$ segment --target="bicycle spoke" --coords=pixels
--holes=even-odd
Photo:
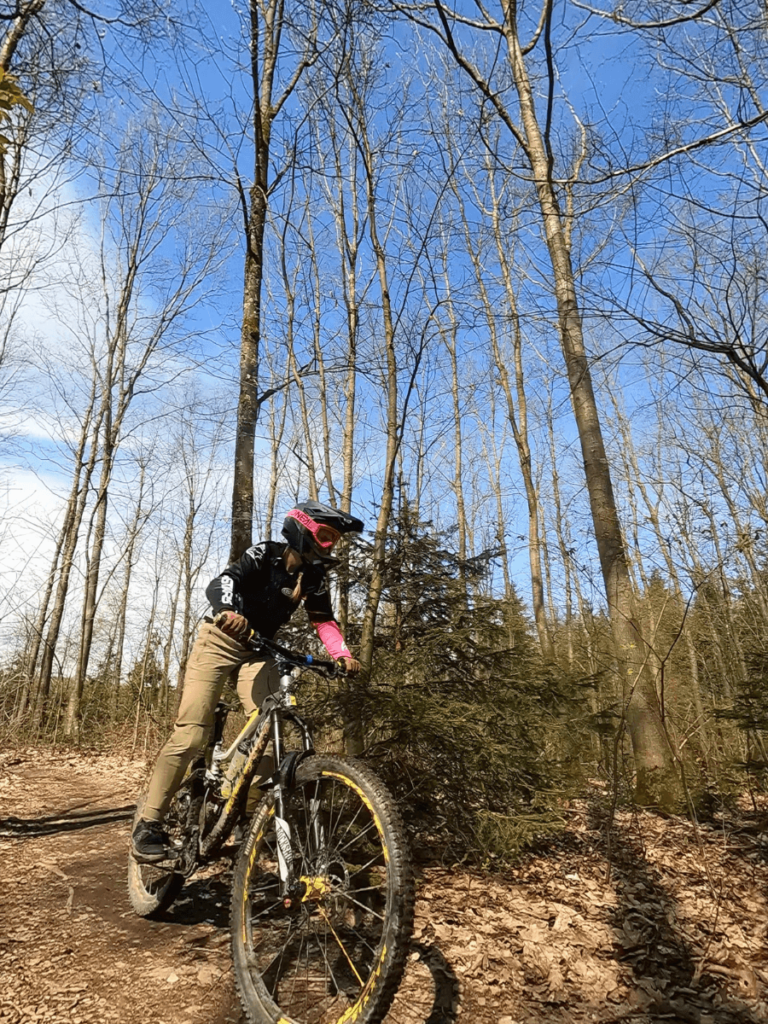
[[[338,813],[337,822],[341,821],[342,816],[349,802],[351,791],[347,788],[343,795],[343,801]],[[334,827],[332,815],[332,806],[329,818],[329,835],[328,839],[330,840],[334,833]],[[336,779],[332,779],[333,795],[335,797],[337,781]]]
[[[315,755],[322,768],[301,768],[294,787],[285,793],[285,816],[290,828],[290,873],[294,889],[286,892],[275,876],[277,859],[276,822],[269,809],[263,811],[257,827],[259,848],[243,852],[238,871],[243,872],[240,891],[251,902],[245,929],[234,929],[233,944],[243,950],[239,962],[261,986],[247,989],[255,1003],[263,1008],[252,1019],[290,1020],[299,1024],[337,1024],[355,1007],[355,1019],[367,1020],[377,1001],[390,1000],[392,989],[383,989],[385,973],[389,968],[390,945],[402,950],[397,935],[387,931],[405,876],[388,848],[377,815],[388,825],[388,809],[360,766],[351,772],[343,762]]]
[[[340,987],[336,981],[328,956],[328,932],[326,928],[323,933],[322,955],[325,962],[336,987],[340,991]]]
[[[320,911],[340,948],[348,962],[359,983],[363,986],[363,981],[355,967],[344,945],[338,935],[325,911],[321,906]]]
[[[293,985],[291,992],[291,1001],[296,990],[295,989],[297,975],[294,975]],[[299,948],[299,951],[297,955],[297,959],[299,959],[301,955],[301,950],[303,946],[304,940],[304,936],[302,935]]]
[[[354,816],[347,826],[347,827],[342,835],[338,837],[337,842],[339,843],[343,841],[343,840],[349,832],[357,818],[364,809],[364,805],[361,804]]]
[[[375,822],[371,821],[365,828],[363,831],[355,835],[345,846],[335,849],[335,853],[339,854],[342,853],[352,845],[364,836],[371,830],[376,828]]]
[[[372,885],[370,886],[347,890],[348,893],[354,893],[375,892],[382,893],[382,885]]]
[[[363,909],[367,913],[371,914],[383,922],[386,918],[363,903],[357,900],[352,899],[347,891],[340,894],[340,897],[348,902],[353,904]]]
[[[359,867],[352,873],[352,877],[355,877],[365,871],[381,859],[381,853],[377,851],[377,853],[365,864]],[[381,867],[380,863],[378,866]]]

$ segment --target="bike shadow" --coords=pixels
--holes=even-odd
[[[382,1024],[455,1024],[460,1006],[460,989],[458,977],[438,945],[413,942],[403,981],[391,1009]],[[225,876],[190,881],[175,904],[155,919],[165,924],[186,927],[203,924],[212,925],[226,933],[229,928],[229,902],[230,882]],[[245,1017],[239,1014],[239,1007],[235,1002],[221,1018],[231,1024],[245,1024]],[[220,1024],[218,1016],[214,1024]]]
[[[460,1007],[458,978],[438,946],[414,942],[410,946],[411,952],[403,981],[388,1013],[383,1019],[382,1024],[455,1024]],[[209,1024],[247,1024],[247,1020],[234,994],[229,1004]]]
[[[460,1007],[460,991],[458,977],[438,945],[412,942],[404,976],[391,1008],[382,1024],[455,1024]]]
[[[434,1002],[430,1010],[429,1016],[425,1018],[425,1024],[453,1024],[457,1017],[460,1005],[460,990],[458,977],[438,946],[415,943],[411,948],[418,954],[420,963],[424,964],[431,974],[434,987]]]
[[[213,878],[193,879],[186,883],[180,895],[171,907],[153,919],[167,924],[187,927],[204,924],[212,925],[218,929],[228,930],[230,923],[229,914],[231,881],[228,877],[217,876]]]
[[[0,839],[24,839],[55,835],[103,826],[132,819],[136,806],[131,804],[116,808],[99,809],[92,811],[66,812],[35,818],[24,819],[13,816],[0,819]]]
[[[653,1024],[674,1020],[684,1022],[715,1021],[719,1024],[763,1024],[765,1018],[745,1000],[726,992],[716,968],[711,971],[708,949],[696,944],[680,922],[685,920],[677,900],[661,881],[658,874],[646,860],[642,838],[614,823],[611,830],[612,840],[611,876],[618,901],[612,923],[615,933],[619,959],[631,969],[644,1019]],[[604,815],[593,809],[593,826],[605,830],[606,824]],[[710,909],[712,940],[717,930],[717,913],[714,904]],[[754,995],[746,990],[749,986],[745,981],[745,996]]]

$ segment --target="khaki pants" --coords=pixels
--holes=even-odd
[[[236,641],[211,624],[204,622],[191,652],[185,675],[182,698],[173,732],[158,756],[150,782],[142,817],[149,820],[162,820],[191,760],[205,748],[213,725],[215,708],[227,680],[235,676],[237,694],[247,714],[257,710],[267,695],[277,690],[279,678],[274,660],[246,650]],[[264,758],[259,767],[262,775],[272,774],[271,758]]]

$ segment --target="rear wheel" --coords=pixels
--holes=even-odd
[[[150,864],[138,863],[129,850],[128,879],[128,892],[132,907],[139,916],[148,917],[158,914],[170,907],[183,887],[185,876],[174,869],[173,861]],[[165,819],[164,825],[173,844],[181,843],[185,837],[193,786],[197,781],[191,775],[181,786],[173,800]],[[133,828],[141,817],[145,799],[143,794],[138,802],[133,822]]]
[[[256,811],[235,868],[232,899],[232,941],[236,981],[246,1016],[250,1024],[274,1024],[287,1018],[293,1024],[376,1024],[385,1016],[399,984],[407,956],[413,921],[414,888],[411,865],[402,823],[390,794],[373,772],[353,761],[327,756],[311,756],[298,767],[294,786],[287,796],[286,814],[290,825],[295,877],[301,882],[289,899],[280,896],[277,823],[273,798],[269,794]]]

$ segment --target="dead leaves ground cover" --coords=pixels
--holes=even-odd
[[[620,811],[609,828],[602,798],[566,808],[568,830],[503,875],[421,864],[414,943],[404,985],[386,1024],[449,1024],[456,1019],[484,1024],[542,1024],[552,1022],[680,1021],[695,1024],[757,1024],[768,1019],[768,813],[737,811],[696,827],[688,821]],[[143,763],[116,756],[19,751],[0,754],[0,1023],[89,1024],[100,1020],[124,1024],[233,1024],[242,1020],[234,996],[227,937],[228,861],[193,879],[163,920],[148,923],[130,913],[125,888],[125,856],[131,804],[146,769]]]

